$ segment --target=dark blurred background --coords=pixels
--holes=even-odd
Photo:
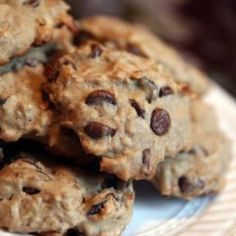
[[[174,46],[186,57],[209,74],[211,78],[215,80],[219,83],[232,94],[236,97],[236,0],[67,0],[72,7],[72,13],[79,18],[91,15],[102,14],[116,15],[133,22],[140,22],[145,24],[155,32],[168,43]]]

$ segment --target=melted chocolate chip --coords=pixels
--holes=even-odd
[[[65,55],[61,52],[59,52],[51,58],[48,62],[45,67],[45,69],[44,73],[47,78],[49,82],[55,82],[58,77],[60,73],[60,69],[62,65],[69,66],[70,66],[75,70],[76,70],[76,66],[72,61],[67,58],[62,58],[63,55]]]
[[[99,214],[104,207],[104,206],[106,202],[106,200],[104,201],[99,203],[93,206],[92,207],[88,212],[87,215],[92,215]]]
[[[34,195],[39,193],[42,192],[38,189],[33,187],[24,186],[22,190],[24,192],[30,195]]]
[[[89,122],[84,128],[84,130],[87,135],[93,139],[98,139],[102,138],[106,136],[114,136],[116,132],[116,130],[104,124],[97,122]]]
[[[133,99],[131,99],[129,100],[131,105],[136,111],[137,115],[143,118],[144,120],[145,116],[145,110],[141,108],[139,104]]]
[[[144,151],[143,149],[142,156],[142,162],[144,166],[143,169],[144,169],[144,173],[147,174],[150,172],[150,167],[151,153],[150,149],[145,149]]]
[[[50,81],[48,82],[52,82],[56,80],[59,75],[59,69],[60,63],[61,65],[60,59],[63,55],[62,53],[58,53],[56,54],[52,57],[50,59],[47,64],[46,64],[44,73],[47,78]]]
[[[25,5],[29,5],[35,8],[36,6],[37,8],[40,4],[40,0],[26,0],[22,3]]]
[[[91,33],[90,32],[83,30],[79,30],[81,31],[78,31],[74,38],[74,44],[78,46],[91,39],[93,39],[96,37]]]
[[[100,55],[101,55],[103,51],[101,47],[100,46],[96,44],[92,44],[91,47],[91,52],[90,57],[95,58],[100,57]]]
[[[0,98],[0,106],[2,106],[6,103],[8,99],[6,98]]]
[[[150,103],[157,98],[158,94],[158,89],[156,84],[151,80],[146,77],[143,77],[138,80],[138,85],[144,89],[146,93],[146,97],[149,103]]]
[[[159,136],[163,135],[168,132],[171,122],[170,117],[167,111],[163,109],[159,108],[156,108],[152,113],[152,115],[150,125],[151,128],[154,133]]]
[[[189,193],[194,192],[194,191],[203,189],[205,185],[203,181],[199,179],[192,179],[192,180],[187,177],[183,176],[179,178],[178,183],[180,190],[183,193]]]
[[[110,92],[105,90],[96,90],[92,92],[86,97],[85,103],[88,105],[96,105],[100,104],[104,102],[109,103],[113,105],[116,105],[117,103],[116,99],[113,93]]]
[[[126,46],[126,50],[131,53],[141,57],[146,57],[146,56],[138,46],[134,44],[130,43],[129,42]]]
[[[173,92],[172,88],[168,87],[170,86],[164,86],[166,87],[162,87],[159,92],[159,97],[167,96],[171,94],[173,94]]]

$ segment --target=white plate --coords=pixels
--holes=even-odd
[[[203,197],[195,199],[189,202],[176,199],[168,199],[160,197],[153,187],[149,184],[145,182],[136,183],[135,186],[137,197],[135,204],[132,221],[122,236],[167,236],[171,235],[190,236],[197,236],[201,235],[208,236],[236,236],[236,159],[234,158],[227,176],[227,185],[219,195],[214,197],[212,196]],[[233,154],[236,158],[236,106],[235,101],[221,89],[217,86],[214,85],[206,97],[206,101],[214,106],[218,114],[221,127],[233,142],[234,146]],[[14,234],[0,232],[0,236],[13,236]]]

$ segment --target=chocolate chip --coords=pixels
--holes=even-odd
[[[32,195],[40,193],[41,191],[38,189],[37,188],[24,186],[22,190],[24,191],[22,192],[28,193],[26,194]]]
[[[186,152],[186,150],[180,150],[178,154],[185,154]]]
[[[60,73],[60,69],[62,65],[69,66],[70,66],[75,70],[76,70],[76,66],[73,61],[65,57],[63,59],[63,55],[65,55],[61,52],[59,52],[56,54],[51,58],[50,59],[47,64],[46,64],[44,73],[47,78],[49,82],[55,82],[58,77]]]
[[[129,42],[126,46],[126,50],[131,53],[137,55],[137,56],[146,57],[146,56],[138,46],[134,44],[130,43]]]
[[[100,104],[104,102],[109,103],[113,105],[116,105],[117,103],[116,99],[113,93],[110,92],[105,90],[96,90],[92,92],[87,96],[85,101],[87,105],[96,105]]]
[[[104,206],[106,202],[106,200],[104,201],[99,203],[94,205],[95,206],[91,206],[93,207],[88,211],[87,215],[92,215],[99,214],[104,207]]]
[[[90,57],[95,58],[99,57],[102,53],[103,52],[102,48],[98,45],[96,44],[92,44],[91,47],[91,52]]]
[[[150,167],[151,153],[150,149],[145,149],[144,151],[143,149],[142,156],[142,162],[144,166],[143,168],[144,172],[144,173],[148,174],[150,171]]]
[[[60,29],[61,28],[64,26],[64,22],[60,22],[56,24],[55,27],[56,28]]]
[[[195,179],[191,179],[187,177],[183,176],[179,178],[178,183],[180,190],[183,193],[189,193],[194,192],[194,191],[203,189],[205,185],[203,181],[197,178]]]
[[[151,121],[150,126],[152,130],[155,134],[159,136],[163,135],[168,132],[170,126],[171,120],[170,122],[170,117],[167,111],[163,109],[159,108],[156,108],[152,113]]]
[[[194,149],[192,149],[188,151],[188,154],[192,155],[196,155],[196,150]]]
[[[155,83],[151,80],[146,77],[143,77],[138,80],[138,85],[144,89],[146,93],[146,97],[149,103],[150,103],[157,98],[158,94],[158,89]]]
[[[68,66],[70,66],[75,70],[77,70],[76,66],[74,62],[66,58],[64,58],[61,62],[61,64]]]
[[[68,229],[65,235],[66,236],[82,236],[82,234],[78,229],[72,228],[70,229]]]
[[[136,111],[137,115],[143,118],[144,120],[145,116],[145,110],[141,108],[139,104],[133,99],[131,99],[129,100],[131,105]]]
[[[25,5],[29,5],[35,8],[36,6],[37,8],[40,4],[40,0],[26,0],[22,3]]]
[[[93,39],[96,37],[91,33],[90,32],[83,30],[81,30],[77,32],[74,38],[74,44],[78,46],[91,39]]]
[[[167,96],[171,94],[173,94],[173,92],[172,88],[168,87],[170,86],[164,86],[166,87],[162,87],[159,92],[159,97]]]
[[[6,103],[8,99],[6,98],[0,98],[0,106],[2,106]]]
[[[104,124],[97,122],[89,122],[84,128],[86,134],[90,137],[94,139],[98,139],[102,138],[106,136],[114,136],[116,132],[116,130]]]
[[[44,73],[47,78],[49,82],[52,82],[56,80],[59,75],[59,67],[61,63],[60,61],[61,57],[62,59],[63,53],[58,53],[56,54],[52,57],[50,59],[47,64],[46,64]]]

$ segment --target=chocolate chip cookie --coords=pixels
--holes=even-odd
[[[52,55],[59,51],[69,52],[73,49],[72,42],[72,34],[76,25],[67,13],[68,7],[62,0],[36,0],[32,1],[26,0],[0,0],[0,47],[1,51],[0,60],[0,135],[0,139],[7,142],[16,141],[21,138],[31,137],[36,138],[48,136],[50,127],[54,121],[53,112],[49,108],[49,104],[43,91],[42,86],[46,81],[44,74],[44,65]]]
[[[43,86],[47,81],[44,75],[44,67],[43,63],[46,63],[48,59],[42,49],[41,47],[39,50],[31,49],[30,52],[23,57],[14,59],[10,63],[0,67],[0,79],[0,139],[6,142],[11,142],[16,141],[22,138],[27,139],[35,139],[45,144],[54,154],[66,157],[76,157],[81,154],[81,149],[77,147],[79,146],[78,137],[68,130],[61,127],[58,121],[56,110],[50,104],[47,94],[44,93]]]
[[[0,0],[0,49],[1,53],[0,58],[0,65],[3,64],[8,63],[11,58],[16,56],[20,56],[24,54],[33,46],[39,46],[49,42],[54,41],[56,37],[59,37],[59,30],[65,25],[73,31],[74,24],[72,18],[67,13],[69,7],[61,0],[13,0]]]
[[[45,158],[22,155],[10,164],[5,166],[0,172],[0,214],[1,218],[0,227],[10,232],[25,233],[35,233],[44,235],[53,234],[61,235],[65,234],[70,235],[72,233],[95,236],[97,235],[116,236],[120,235],[130,220],[134,196],[131,183],[124,183],[111,176],[93,175],[88,173],[84,173],[78,170],[74,170],[68,166],[57,163],[48,163]],[[46,159],[52,159],[47,157]]]
[[[43,74],[43,65],[37,65],[25,66],[17,72],[13,73],[7,73],[1,76],[0,83],[0,138],[5,141],[15,141],[22,137],[26,135],[45,136],[47,133],[48,127],[50,126],[52,118],[52,113],[48,109],[48,104],[44,101],[43,96],[42,89],[42,85],[46,80]]]
[[[143,26],[127,23],[119,19],[110,17],[100,16],[96,16],[85,19],[80,22],[80,29],[75,38],[75,44],[80,45],[88,39],[93,39],[115,48],[120,48],[139,56],[152,58],[165,66],[173,73],[173,77],[176,81],[178,83],[184,84],[183,88],[188,91],[192,90],[198,94],[202,94],[207,90],[208,84],[206,77],[204,74],[183,60],[176,50],[169,46]]]
[[[152,182],[158,189],[162,195],[168,196],[172,196],[188,199],[202,195],[217,192],[222,188],[224,181],[224,176],[231,157],[231,149],[229,140],[220,132],[217,126],[216,116],[212,108],[201,102],[194,102],[192,110],[193,128],[195,146],[189,152],[180,152],[175,158],[167,157],[162,163],[158,165],[157,172]]]
[[[101,158],[101,170],[115,174],[125,181],[131,178],[139,179],[152,178],[158,162],[162,161],[165,155],[176,154],[179,150],[188,149],[191,144],[191,126],[189,110],[189,98],[181,94],[178,87],[163,66],[150,59],[143,58],[121,50],[106,48],[95,42],[89,42],[71,54],[67,54],[47,64],[46,75],[49,81],[46,87],[49,97],[61,114],[62,125],[73,130],[78,136],[85,151]]]

